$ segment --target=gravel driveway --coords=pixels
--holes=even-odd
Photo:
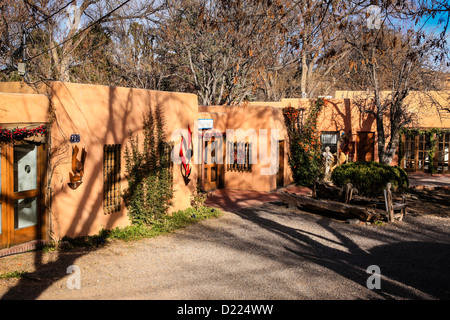
[[[401,299],[450,299],[450,218],[407,215],[404,221],[388,225],[349,224],[328,218],[292,209],[276,203],[267,203],[261,206],[239,210],[235,213],[226,212],[220,218],[203,221],[170,235],[128,243],[117,241],[93,251],[81,252],[76,251],[43,253],[35,252],[0,259],[0,269],[6,267],[30,271],[25,278],[0,280],[0,297],[7,299],[217,299]],[[381,273],[381,288],[370,290],[366,285],[368,277],[367,268],[372,265],[379,266]],[[71,264],[79,267],[81,289],[68,289],[68,280],[74,279],[75,274],[67,275],[67,269]],[[32,257],[32,265],[26,263],[26,257]]]

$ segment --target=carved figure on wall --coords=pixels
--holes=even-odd
[[[192,137],[192,132],[190,127],[188,124],[188,139],[187,144],[184,140],[184,138],[182,134],[181,137],[181,141],[179,153],[179,157],[181,158],[181,171],[185,184],[188,185],[191,180],[189,177],[191,173],[191,170],[190,163],[186,157],[183,151],[183,146],[185,147],[186,153],[191,155],[188,157],[192,157],[193,152]]]
[[[75,146],[72,151],[72,170],[73,174],[69,172],[69,175],[70,183],[68,183],[69,187],[74,190],[78,188],[82,183],[82,178],[84,174],[84,165],[87,154],[84,147],[81,152],[81,159],[79,160],[77,159],[77,155],[79,151],[79,150],[78,146]]]

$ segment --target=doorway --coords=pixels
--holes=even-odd
[[[0,249],[42,238],[44,233],[43,204],[42,206],[43,196],[44,174],[46,171],[46,152],[44,144],[21,143],[0,145],[1,160],[0,171]]]
[[[284,185],[284,140],[280,140],[279,142],[278,140],[278,148],[279,156],[278,160],[279,162],[279,166],[277,174],[277,188],[283,187]]]
[[[359,162],[370,161],[374,161],[374,132],[358,132],[357,141],[357,161]]]
[[[203,168],[202,177],[203,181],[202,185],[204,190],[207,191],[223,187],[224,185],[224,154],[223,150],[225,145],[222,139],[218,139],[214,136],[208,141],[203,141]],[[221,158],[221,161],[218,159]]]

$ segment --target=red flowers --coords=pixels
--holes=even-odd
[[[5,128],[0,127],[0,142],[8,142],[14,140],[20,140],[33,136],[39,135],[43,136],[47,134],[47,131],[45,125],[41,125],[41,126],[32,129],[22,128],[17,128],[12,131]]]

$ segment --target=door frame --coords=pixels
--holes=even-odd
[[[39,144],[31,143],[37,146],[37,157],[36,164],[37,168],[36,185],[36,189],[19,192],[14,192],[14,145],[26,144],[22,142],[15,142],[1,145],[1,191],[0,199],[2,206],[2,232],[0,235],[0,249],[5,248],[35,240],[46,240],[47,228],[47,218],[45,206],[45,191],[47,167],[47,143]],[[16,200],[36,197],[37,223],[31,226],[18,229],[14,229],[14,204]]]

